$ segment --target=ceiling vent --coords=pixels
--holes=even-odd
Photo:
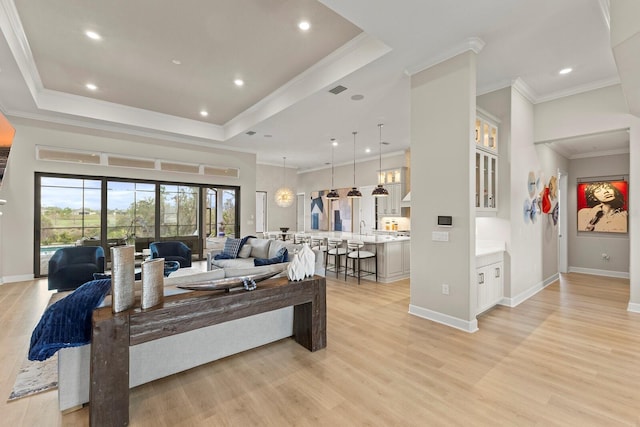
[[[254,131],[249,131],[245,133],[248,134],[246,135],[252,136],[256,134],[256,132]]]
[[[334,94],[336,95],[346,90],[347,88],[343,86],[339,85],[329,90],[329,92]]]

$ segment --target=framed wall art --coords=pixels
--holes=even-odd
[[[628,229],[628,213],[627,208],[628,186],[628,182],[623,180],[611,181],[583,182],[577,183],[577,231],[590,232],[627,233]]]

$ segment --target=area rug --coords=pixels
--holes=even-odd
[[[57,389],[58,381],[57,362],[58,358],[56,353],[54,356],[44,361],[29,361],[25,354],[25,359],[16,378],[13,389],[7,401],[10,401],[51,390]],[[70,293],[71,292],[59,292],[52,295],[47,307]]]
[[[57,363],[57,353],[54,356],[44,361],[30,361],[25,359],[15,381],[13,389],[8,399],[10,401],[51,390],[57,389],[58,382]]]

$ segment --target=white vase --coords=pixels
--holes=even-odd
[[[313,251],[307,243],[304,243],[301,250],[299,254],[302,259],[305,273],[305,277],[312,277],[315,273],[315,255]]]
[[[292,260],[289,264],[287,268],[287,272],[289,280],[296,281],[303,280],[305,276],[305,268],[301,257],[299,252],[294,255]]]

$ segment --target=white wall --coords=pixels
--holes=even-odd
[[[541,171],[541,164],[538,158],[533,141],[534,122],[533,105],[522,95],[516,89],[511,91],[511,174],[510,178],[511,202],[510,208],[511,226],[511,242],[507,248],[511,258],[511,274],[510,278],[511,288],[507,289],[506,296],[518,299],[540,285],[542,281],[542,222],[539,217],[535,223],[524,220],[524,203],[531,200],[528,190],[528,175],[531,170],[537,177]],[[536,189],[535,196],[539,193],[540,189]]]
[[[624,276],[628,275],[629,269],[629,234],[581,232],[577,231],[577,202],[576,198],[577,180],[581,178],[612,176],[617,175],[621,177],[629,175],[629,155],[625,154],[571,160],[569,165],[568,192],[569,196],[568,213],[568,237],[569,245],[568,258],[570,271],[594,272],[601,274],[614,274]],[[607,260],[602,258],[602,253],[607,253],[611,259]]]
[[[258,164],[256,168],[256,191],[267,191],[267,231],[277,231],[282,227],[289,227],[291,231],[296,231],[296,201],[289,207],[285,208],[278,206],[275,201],[275,193],[283,184],[283,179],[289,188],[293,191],[294,195],[298,193],[297,174],[296,169],[287,167],[285,172],[282,165],[281,167],[262,164]]]
[[[551,141],[559,139],[628,128],[630,132],[629,178],[629,231],[630,259],[637,259],[640,255],[640,174],[636,171],[640,171],[640,118],[630,115],[620,86],[616,85],[535,105],[535,141]],[[630,309],[640,312],[640,263],[630,263]]]
[[[411,313],[469,331],[476,330],[475,308],[477,304],[477,293],[471,291],[475,282],[475,223],[473,170],[475,165],[473,135],[476,100],[476,57],[473,52],[467,52],[414,75],[411,80],[411,180],[412,185],[411,206],[413,220],[411,227]],[[432,241],[432,231],[442,231],[436,225],[437,215],[452,215],[453,227],[447,230],[449,234],[449,242]],[[442,294],[442,284],[449,284],[449,295]]]
[[[16,130],[7,170],[0,193],[0,198],[9,201],[4,207],[1,263],[5,281],[27,280],[33,277],[34,211],[34,172],[44,172],[161,180],[167,181],[241,186],[241,212],[240,225],[242,235],[255,233],[255,222],[251,217],[255,212],[255,194],[256,180],[255,155],[195,146],[181,145],[158,140],[120,136],[110,133],[86,130],[15,118],[8,118]],[[125,154],[138,157],[234,167],[240,168],[240,178],[209,177],[193,174],[177,173],[35,160],[36,144],[103,152]]]

